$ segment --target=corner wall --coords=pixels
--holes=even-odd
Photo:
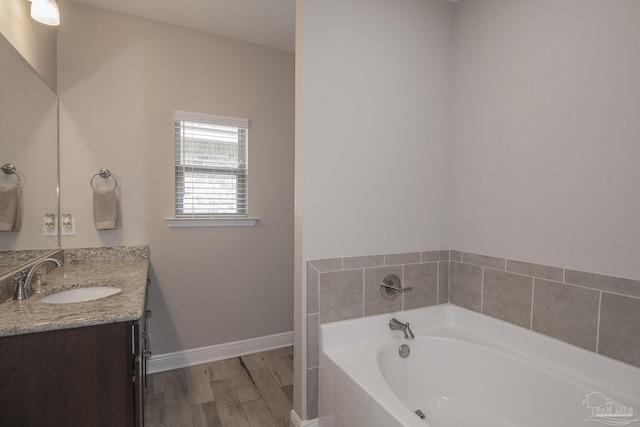
[[[602,2],[598,0],[461,0],[448,11],[453,24],[453,45],[441,44],[453,54],[451,94],[443,97],[443,104],[454,103],[445,121],[452,123],[451,134],[443,138],[440,155],[406,149],[423,171],[436,163],[439,178],[427,177],[390,189],[374,171],[407,148],[402,144],[385,158],[388,139],[378,139],[351,119],[353,111],[371,114],[375,125],[389,123],[375,108],[386,109],[374,95],[393,87],[401,73],[387,73],[375,62],[385,57],[384,47],[401,34],[421,40],[423,47],[405,41],[416,57],[399,61],[408,77],[401,82],[429,84],[438,80],[445,88],[450,76],[432,81],[433,73],[425,73],[418,79],[409,78],[437,37],[418,36],[420,27],[436,28],[427,18],[414,27],[406,16],[404,29],[393,32],[397,14],[411,10],[411,2],[402,2],[391,12],[382,4],[352,0],[343,4],[298,0],[299,14],[298,86],[296,149],[302,152],[297,159],[297,231],[299,238],[296,284],[296,324],[305,325],[312,284],[305,275],[305,260],[417,250],[416,241],[429,245],[428,249],[453,248],[479,254],[581,272],[594,281],[578,285],[591,297],[595,291],[604,306],[585,312],[603,314],[609,331],[637,317],[637,281],[640,271],[637,255],[640,251],[640,200],[637,196],[640,120],[640,55],[638,50],[640,3],[633,0]],[[442,222],[423,214],[424,222],[405,235],[403,226],[415,227],[410,218],[385,216],[398,203],[380,204],[380,200],[406,200],[419,213],[424,202],[448,219]],[[489,272],[495,288],[503,289],[492,296],[508,300],[516,290],[497,273]],[[633,287],[626,293],[599,288],[612,277]],[[528,301],[533,302],[533,283],[538,280],[540,291],[555,291],[533,273],[513,281],[532,280]],[[295,337],[304,357],[302,369],[306,373],[308,359],[305,329]],[[454,282],[466,268],[452,261],[451,292],[461,290]],[[429,226],[445,227],[442,243],[434,245]],[[445,193],[445,204],[434,203],[431,192],[439,184]],[[531,320],[532,311],[509,313],[515,323]],[[416,112],[411,105],[397,108],[395,117]],[[443,64],[442,57],[430,51],[432,64]],[[427,123],[434,116],[425,109],[420,117]],[[334,122],[343,123],[340,132],[330,133]],[[423,7],[445,7],[444,3],[425,2]],[[473,304],[483,304],[482,295],[472,295]],[[562,291],[577,285],[560,280]],[[419,201],[403,196],[412,190]],[[518,303],[527,301],[525,289]],[[302,378],[302,394],[308,390]]]
[[[314,414],[307,411],[307,354],[307,292],[306,261],[316,259],[434,250],[449,246],[449,190],[448,175],[450,108],[452,25],[453,4],[445,0],[327,0],[320,1],[298,0],[296,27],[296,235],[295,318],[296,328],[296,401],[293,408],[304,421]]]
[[[46,82],[49,87],[56,91],[57,87],[57,28],[44,25],[33,20],[30,16],[30,3],[25,0],[2,0],[0,4],[0,31],[5,37]]]
[[[154,314],[149,325],[154,355],[290,332],[293,328],[293,234],[294,54],[166,24],[108,11],[67,0],[59,2],[66,23],[59,30],[60,149],[61,211],[76,218],[76,236],[62,236],[63,248],[149,244],[152,277],[148,303]],[[259,217],[256,227],[168,228],[164,219],[174,215],[174,141],[173,114],[175,109],[249,118],[249,215]],[[97,231],[93,223],[91,179],[101,168],[109,168],[119,181],[119,218],[116,230]]]
[[[640,278],[640,228],[640,198],[638,194],[640,147],[640,51],[637,46],[640,35],[640,2],[629,0],[606,2],[595,0],[463,0],[455,5],[453,119],[451,146],[451,247],[465,251],[629,278]]]

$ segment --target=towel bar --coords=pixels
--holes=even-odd
[[[9,175],[14,174],[16,175],[17,181],[16,187],[19,188],[21,185],[22,181],[20,176],[16,168],[13,164],[7,163],[2,166],[2,170],[5,174]]]
[[[111,173],[109,169],[103,168],[98,171],[98,173],[93,176],[90,181],[90,185],[95,191],[94,182],[95,178],[99,176],[104,179],[112,178],[115,184],[114,190],[118,188],[118,182],[115,176]]]

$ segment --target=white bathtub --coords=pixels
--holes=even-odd
[[[319,406],[320,426],[353,427],[513,427],[579,427],[605,425],[627,425],[640,427],[640,369],[581,349],[531,331],[451,305],[444,305],[322,325],[320,335],[321,344]],[[405,341],[401,331],[391,331],[387,323],[393,317],[410,324],[417,338]],[[409,344],[412,353],[406,359],[399,357],[398,350],[401,344]],[[414,413],[418,408],[427,416],[424,420]]]

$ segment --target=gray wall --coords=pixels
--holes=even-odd
[[[57,57],[56,50],[57,44],[56,40],[57,28],[43,25],[30,18],[30,2],[22,0],[2,0],[0,4],[0,31],[5,37],[27,61],[53,90],[56,90],[57,80]]]
[[[631,278],[640,278],[640,231],[638,224],[640,205],[637,188],[640,177],[638,136],[640,132],[640,53],[637,42],[640,38],[640,2],[632,0],[603,1],[597,0],[463,0],[455,5],[454,45],[453,128],[451,143],[452,163],[451,247],[466,251]]]
[[[313,415],[307,411],[307,374],[307,311],[312,284],[308,287],[305,262],[315,259],[449,248],[576,271],[601,273],[605,277],[640,279],[640,227],[640,200],[637,196],[640,120],[640,55],[638,51],[640,4],[634,0],[607,2],[596,0],[461,0],[454,5],[444,0],[419,2],[431,12],[418,23],[401,13],[419,17],[413,1],[382,2],[358,0],[317,2],[298,0],[297,91],[297,196],[302,203],[296,214],[296,319],[300,358],[296,380],[304,396],[294,406],[299,414]],[[392,140],[348,131],[365,115],[375,130],[385,121],[389,106],[398,99],[396,122],[411,127],[418,116],[431,132],[443,123],[451,125],[441,139],[428,132],[419,139],[422,149],[403,140],[392,147],[397,150],[385,157]],[[623,328],[630,319],[637,319],[638,299],[632,294],[617,295],[592,283],[579,288],[603,301],[601,309],[586,309],[587,316],[602,313],[609,336],[616,327],[637,336],[638,331]],[[389,69],[387,49],[399,37],[408,37],[396,54],[404,56],[397,70]],[[320,125],[342,119],[345,128],[327,143]],[[389,166],[412,165],[425,176],[398,181],[403,169]],[[337,175],[326,171],[345,170],[356,186],[339,185]],[[423,223],[413,228],[412,216],[396,209],[401,206],[420,213]],[[533,314],[525,308],[512,321],[520,324]],[[348,160],[330,161],[337,144]],[[539,278],[538,297],[547,298],[545,283]],[[491,279],[503,286],[502,273],[489,273]],[[575,284],[559,281],[559,289],[572,291]],[[621,279],[636,291],[638,281]],[[420,91],[432,83],[442,90]],[[638,350],[637,341],[621,348]],[[451,263],[458,281],[459,263]],[[509,301],[511,288],[506,286],[504,297]],[[422,93],[421,106],[412,95]],[[414,70],[423,70],[419,78],[414,78]],[[445,198],[437,197],[437,189],[444,191]],[[423,69],[425,56],[431,68]],[[346,205],[350,214],[340,215]],[[414,234],[404,235],[407,226]],[[477,305],[479,295],[470,298]]]
[[[296,280],[295,339],[296,387],[294,410],[304,419],[308,417],[306,403],[306,328],[306,262],[312,259],[409,252],[440,249],[448,245],[449,155],[451,60],[453,4],[445,0],[298,0],[296,27]]]
[[[62,236],[63,248],[149,244],[152,270],[148,301],[153,312],[151,331],[154,355],[291,331],[293,327],[293,182],[294,54],[108,11],[64,0],[60,4],[64,22],[59,31],[59,55],[61,210],[76,218],[76,236]],[[261,218],[254,228],[167,228],[164,219],[173,215],[174,171],[173,113],[175,109],[249,118],[249,215]],[[120,182],[120,216],[117,230],[96,231],[92,221],[92,195],[88,180],[102,167],[110,168]]]

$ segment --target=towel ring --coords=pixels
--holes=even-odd
[[[109,169],[103,168],[101,169],[100,169],[98,173],[93,176],[90,181],[90,185],[95,191],[96,189],[94,183],[95,178],[99,176],[104,179],[112,178],[115,184],[114,190],[118,188],[118,182],[115,176],[111,173]]]
[[[13,164],[11,164],[7,163],[2,166],[2,170],[5,174],[9,175],[14,174],[16,175],[17,181],[16,188],[18,188],[21,186],[22,182],[21,178],[17,170]]]

